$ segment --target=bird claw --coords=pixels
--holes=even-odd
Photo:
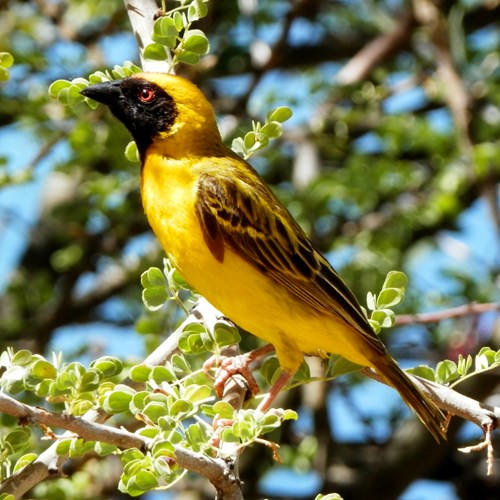
[[[235,375],[239,374],[246,380],[249,390],[253,396],[259,394],[260,389],[250,370],[249,365],[253,360],[248,358],[250,357],[245,354],[232,357],[222,357],[213,356],[206,361],[203,365],[204,372],[207,373],[216,365],[218,365],[215,377],[214,388],[217,395],[221,398],[223,395],[224,387],[229,378]]]

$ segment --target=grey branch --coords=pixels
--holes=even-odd
[[[156,61],[145,59],[143,53],[145,47],[153,42],[151,36],[153,32],[153,24],[158,11],[158,6],[155,0],[124,0],[125,7],[132,26],[133,31],[140,53],[141,65],[144,71],[157,72],[167,72],[169,68],[166,61]]]
[[[43,408],[33,407],[20,402],[5,394],[0,394],[0,412],[6,414],[25,420],[44,427],[55,427],[64,429],[73,433],[75,437],[80,437],[89,441],[100,441],[109,443],[125,449],[132,447],[142,449],[146,443],[144,439],[124,429],[118,429],[73,416],[49,411]]]
[[[500,311],[500,303],[483,303],[481,304],[471,303],[441,311],[417,314],[399,315],[396,318],[396,325],[400,326],[405,325],[418,323],[421,324],[439,322],[448,319],[472,315],[476,315],[488,312],[496,312]]]

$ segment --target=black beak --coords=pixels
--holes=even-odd
[[[122,79],[117,81],[107,82],[93,85],[86,88],[81,91],[81,94],[88,98],[109,106],[117,103],[123,96],[121,88]]]

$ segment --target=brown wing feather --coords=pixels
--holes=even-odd
[[[362,333],[366,339],[380,351],[385,351],[367,321],[355,297],[328,262],[314,247],[303,231],[255,173],[250,170],[248,179],[243,177],[239,170],[230,171],[222,175],[220,170],[211,174],[202,174],[198,182],[196,208],[206,243],[215,257],[222,262],[224,258],[224,248],[228,247],[287,289],[291,293],[320,312],[335,315]]]

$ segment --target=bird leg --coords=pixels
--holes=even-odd
[[[260,358],[275,350],[271,344],[267,344],[261,347],[244,354],[238,356],[218,358],[217,356],[213,356],[206,361],[203,365],[203,370],[207,373],[216,364],[218,364],[214,385],[214,389],[219,397],[222,397],[224,387],[228,379],[237,374],[241,374],[245,379],[252,396],[257,395],[260,390],[258,385],[250,370],[249,365]]]
[[[257,410],[264,412],[268,410],[276,397],[277,397],[279,393],[291,378],[293,374],[283,371],[278,378],[269,391],[265,397],[261,402],[257,408]]]

